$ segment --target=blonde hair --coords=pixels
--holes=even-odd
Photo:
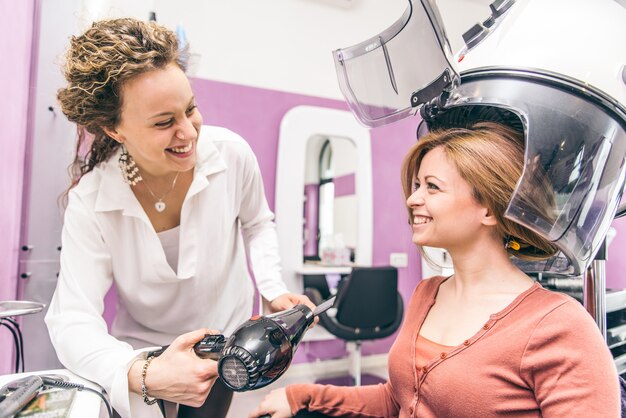
[[[178,41],[174,32],[154,22],[146,22],[129,18],[96,21],[82,35],[71,37],[63,72],[68,85],[59,90],[57,95],[62,111],[70,121],[77,123],[78,137],[75,157],[71,167],[72,182],[70,189],[76,185],[82,176],[94,169],[96,165],[108,159],[120,145],[106,134],[102,128],[114,129],[119,122],[123,101],[122,88],[125,82],[142,73],[164,68],[172,62],[185,71],[185,64],[181,58],[185,51],[179,51]]]
[[[506,246],[509,253],[523,259],[535,259],[548,258],[557,253],[557,248],[550,242],[529,229],[505,217],[504,215],[524,168],[524,137],[516,131],[498,123],[488,122],[479,122],[468,128],[456,128],[433,131],[420,139],[408,152],[402,165],[402,184],[406,199],[413,193],[412,187],[423,158],[431,150],[441,147],[449,160],[454,163],[460,175],[471,187],[476,201],[488,208],[497,220],[496,232]],[[547,207],[553,207],[552,196],[547,190],[537,190],[531,201],[544,213]],[[506,245],[512,241],[517,245]]]

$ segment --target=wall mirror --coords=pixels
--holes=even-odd
[[[356,165],[357,151],[355,143],[349,138],[315,135],[307,140],[305,159],[304,208],[303,219],[303,261],[331,265],[344,265],[354,262],[358,237],[357,224],[357,201],[355,181],[357,169]],[[330,252],[333,247],[341,253],[341,257],[335,257],[340,254]],[[328,260],[329,251],[334,258],[333,260]]]
[[[348,261],[356,265],[369,266],[372,260],[372,179],[370,133],[366,128],[358,124],[353,115],[347,111],[309,106],[297,106],[286,113],[281,123],[277,164],[275,209],[277,230],[283,267],[283,277],[290,289],[295,292],[302,292],[302,274],[322,274],[336,271],[344,264],[332,265],[323,263],[323,248],[332,240],[348,249]]]

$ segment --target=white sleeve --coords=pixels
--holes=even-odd
[[[269,208],[264,191],[263,182],[257,160],[249,146],[245,144],[245,153],[241,160],[244,166],[239,171],[243,176],[241,205],[239,216],[242,226],[243,237],[248,249],[251,265],[259,291],[264,298],[270,301],[283,294],[288,293],[288,289],[282,279],[278,240],[274,219],[274,215]]]
[[[105,389],[109,395],[113,408],[123,417],[162,417],[157,405],[147,406],[139,395],[129,392],[127,373],[133,363],[139,358],[145,358],[144,350],[134,350],[130,345],[115,338],[108,333],[107,325],[102,316],[104,309],[104,297],[113,282],[111,258],[100,232],[93,212],[87,208],[76,194],[71,193],[66,211],[62,236],[61,269],[57,285],[45,319],[53,345],[60,361],[67,369],[80,376],[97,383]]]

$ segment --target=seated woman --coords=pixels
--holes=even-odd
[[[374,386],[350,387],[298,384],[272,391],[249,416],[256,417],[270,413],[272,418],[307,416],[303,411],[311,411],[318,416],[355,417],[491,417],[504,416],[527,417],[620,417],[620,396],[617,372],[608,348],[592,318],[578,302],[569,296],[544,289],[519,269],[510,259],[510,255],[539,254],[548,257],[555,254],[556,248],[532,231],[503,217],[524,166],[524,141],[516,131],[492,122],[479,122],[466,129],[456,128],[431,132],[417,143],[406,156],[403,169],[404,187],[415,245],[445,248],[453,259],[454,273],[451,277],[434,277],[421,281],[416,288],[406,311],[405,321],[389,354],[389,382]],[[550,202],[544,189],[532,192],[538,204]]]

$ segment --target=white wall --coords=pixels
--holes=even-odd
[[[132,16],[146,19],[150,10],[156,11],[158,21],[173,29],[179,24],[184,27],[193,52],[200,56],[192,74],[201,78],[328,98],[343,99],[338,88],[331,51],[358,43],[381,32],[397,20],[408,5],[408,0],[179,0],[137,0],[130,2],[119,0],[83,0],[83,9],[78,15],[84,20],[118,16]],[[461,34],[473,24],[489,15],[488,4],[494,0],[437,0],[453,51],[461,49]]]

